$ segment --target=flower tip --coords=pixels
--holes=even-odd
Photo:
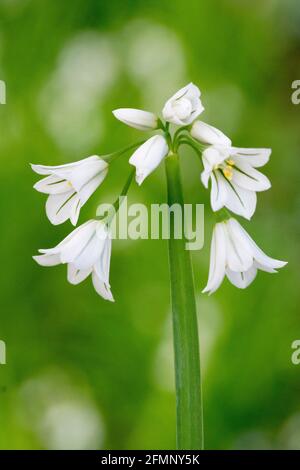
[[[140,176],[136,176],[136,182],[140,187],[142,184],[144,179]]]
[[[43,255],[35,255],[33,256],[32,257],[32,258],[37,264],[42,265],[41,261],[40,263],[40,257]]]
[[[30,163],[28,164],[32,167],[31,168],[34,172],[38,173],[37,170],[37,168],[40,166],[37,164]]]
[[[136,182],[140,187],[144,180],[145,180],[146,176],[144,173],[140,172],[137,169],[136,173],[136,177],[135,178]]]
[[[272,153],[272,149],[271,148],[267,148],[266,151],[267,156],[270,157],[271,153]]]
[[[281,261],[281,265],[279,266],[280,268],[286,266],[288,263],[288,261]]]

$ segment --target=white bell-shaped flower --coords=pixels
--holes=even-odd
[[[81,282],[91,274],[94,287],[98,294],[107,300],[114,301],[110,288],[109,277],[111,250],[112,240],[106,224],[101,221],[92,219],[75,229],[60,243],[56,247],[49,249],[39,249],[41,254],[33,257],[36,262],[42,266],[54,266],[60,264],[68,264],[68,281],[72,284],[77,284]]]
[[[234,218],[216,224],[214,228],[211,245],[210,263],[208,283],[202,292],[214,293],[218,288],[226,275],[230,282],[238,288],[246,288],[255,278],[258,270],[265,271],[271,273],[277,273],[276,269],[283,267],[286,262],[271,258],[262,251],[244,229]]]
[[[240,148],[232,147],[230,139],[218,129],[200,121],[196,121],[191,128],[191,135],[202,143],[209,146],[202,152],[202,157],[204,169],[201,175],[201,179],[204,186],[208,187],[209,180],[211,180],[211,206],[214,211],[219,211],[222,207],[226,207],[231,211],[248,219],[250,219],[255,211],[257,199],[256,192],[264,191],[270,188],[271,184],[268,178],[255,168],[264,165],[269,159],[271,153],[270,149],[261,148],[255,149]]]
[[[33,186],[36,190],[43,193],[49,194],[46,204],[46,213],[52,224],[57,225],[62,223],[69,219],[73,225],[77,224],[78,219],[81,208],[106,177],[108,170],[108,163],[99,157],[95,155],[76,162],[58,166],[48,166],[32,164],[31,166],[34,171],[41,175],[48,175]]]
[[[164,158],[168,153],[168,146],[166,140],[163,136],[159,135],[155,135],[149,139],[136,150],[130,158],[129,163],[136,167],[136,181],[140,186],[145,179],[145,178],[156,169]]]
[[[183,126],[191,124],[204,110],[203,106],[200,99],[201,93],[198,87],[191,83],[186,86],[175,93],[166,103],[163,109],[162,114],[164,118],[167,122],[173,123],[177,125]]]

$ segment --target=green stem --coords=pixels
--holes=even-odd
[[[174,235],[175,221],[170,215],[170,229],[169,252],[171,295],[172,305],[175,363],[176,401],[177,419],[177,448],[185,450],[203,449],[203,433],[202,400],[200,370],[200,358],[196,306],[191,259],[189,251],[185,249],[186,238],[175,239]],[[169,207],[175,203],[179,204],[183,207],[184,202],[181,184],[178,154],[171,154],[166,159],[167,190]]]
[[[120,194],[116,201],[115,201],[113,205],[115,209],[116,213],[117,213],[120,207],[120,201],[121,203],[123,202],[119,200],[128,194],[127,193],[129,189],[136,171],[134,167],[130,172],[130,173]]]
[[[143,140],[136,143],[125,147],[113,153],[101,156],[101,158],[107,162],[108,163],[110,163],[117,158],[127,152],[131,150],[133,150],[142,145],[145,141],[146,140]]]
[[[112,205],[112,210],[108,211],[107,215],[103,216],[97,217],[96,218],[103,221],[109,226],[119,210],[119,209],[121,205],[124,200],[124,198],[127,194],[133,179],[135,172],[135,168],[133,168],[130,172],[128,177],[122,190],[118,197]]]

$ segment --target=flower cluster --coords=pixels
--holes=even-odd
[[[212,237],[210,266],[208,283],[203,292],[213,293],[221,284],[226,274],[231,283],[240,288],[245,288],[254,280],[258,269],[269,272],[274,272],[287,263],[270,258],[263,253],[237,221],[231,217],[230,212],[248,219],[255,213],[257,198],[256,193],[270,188],[270,182],[266,176],[257,170],[268,162],[272,150],[263,148],[240,148],[232,146],[232,142],[223,132],[197,119],[204,109],[200,98],[201,94],[198,87],[190,83],[172,96],[165,104],[162,110],[162,118],[150,112],[131,108],[123,108],[112,111],[115,117],[127,125],[142,131],[158,131],[159,133],[142,142],[105,156],[94,155],[73,163],[57,166],[32,165],[32,170],[45,177],[35,184],[34,188],[38,191],[49,195],[46,204],[46,214],[52,224],[61,224],[69,219],[76,227],[81,208],[101,184],[107,175],[110,162],[126,152],[134,150],[128,162],[135,168],[135,179],[139,186],[154,171],[167,156],[176,153],[181,145],[189,145],[200,156],[203,166],[200,178],[205,188],[210,188],[211,207],[214,212],[224,211],[226,215],[215,226]],[[52,266],[63,263],[68,265],[68,281],[73,284],[78,284],[90,275],[96,291],[105,299],[113,301],[109,280],[111,248],[110,220],[95,218],[79,226],[54,248],[39,250],[41,254],[33,258],[42,266]],[[131,182],[131,173],[123,191],[122,195],[126,194]],[[172,124],[178,127],[174,132],[169,128]]]

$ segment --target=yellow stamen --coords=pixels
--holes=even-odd
[[[231,180],[233,175],[232,167],[231,166],[227,166],[223,169],[223,173],[225,177],[229,180]]]
[[[230,158],[231,159],[229,159],[226,161],[228,165],[233,166],[235,164],[234,160]]]

